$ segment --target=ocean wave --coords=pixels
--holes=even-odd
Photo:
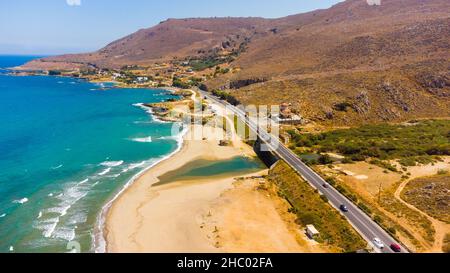
[[[61,215],[59,216],[64,216],[68,213],[66,212],[72,207],[68,205],[65,206],[61,206],[49,208],[46,210],[44,211],[47,213],[55,213]]]
[[[43,236],[46,238],[52,238],[65,239],[73,236],[65,233],[67,227],[58,227],[61,217],[66,216],[71,208],[79,201],[87,195],[92,186],[85,183],[89,182],[89,179],[86,179],[78,183],[72,183],[72,185],[67,187],[61,194],[55,197],[60,200],[58,205],[45,210],[41,217],[45,214],[57,214],[58,216],[53,218],[40,220],[35,227],[38,229],[43,231]]]
[[[152,138],[150,135],[149,137],[141,138],[135,138],[131,140],[135,142],[146,143],[150,143],[152,142]]]
[[[108,168],[98,174],[98,176],[103,176],[107,174],[111,171],[111,167]]]
[[[104,236],[103,231],[105,224],[105,220],[106,216],[114,201],[133,183],[144,173],[158,164],[163,161],[166,160],[176,154],[181,150],[184,135],[188,132],[188,128],[184,128],[176,138],[178,145],[177,149],[171,153],[158,159],[148,162],[148,166],[132,177],[122,188],[102,209],[97,219],[97,225],[92,235],[93,243],[93,248],[96,253],[102,253],[106,252],[106,242]],[[143,165],[147,163],[145,161]]]
[[[61,168],[65,165],[62,164],[55,167],[50,168],[53,170],[56,170]]]
[[[145,103],[137,103],[132,105],[135,107],[138,107],[146,111],[147,113],[152,114],[153,114],[153,112],[151,108],[145,105],[143,104]]]
[[[49,238],[51,237],[59,222],[59,217],[55,217],[57,218],[52,218],[44,220],[38,221],[36,225],[34,227],[38,229],[43,231],[42,234],[45,238]]]
[[[169,136],[167,136],[159,137],[158,140],[167,140],[176,141],[180,146],[183,141],[183,138],[187,132],[188,130],[188,128],[186,126],[182,128],[181,132],[175,135]]]
[[[166,137],[161,137],[157,139],[159,140],[168,140],[177,141],[179,140],[179,136],[164,136]]]
[[[143,161],[143,162],[131,164],[124,168],[122,172],[123,173],[125,173],[140,167],[143,167],[147,162],[148,161]]]
[[[117,178],[122,174],[120,173],[116,174],[105,176],[108,178]]]
[[[60,228],[55,229],[53,233],[53,238],[65,240],[69,242],[74,240],[76,236],[75,229],[73,228],[64,227],[60,227]]]
[[[80,211],[70,216],[69,220],[67,222],[71,225],[75,225],[75,226],[79,224],[80,223],[84,223],[87,221],[88,217],[87,212],[85,211]]]
[[[21,199],[12,201],[14,202],[12,203],[19,204],[24,204],[28,202],[30,200],[27,198],[23,198]]]
[[[135,103],[137,104],[133,104],[133,106],[138,107],[144,110],[149,114],[150,114],[152,118],[152,122],[155,123],[164,124],[169,123],[171,122],[164,121],[157,118],[154,114],[153,110],[149,107],[145,105],[142,103]]]
[[[89,180],[89,178],[86,179],[78,183],[80,185],[87,183]]]
[[[101,166],[108,167],[116,167],[121,165],[125,162],[123,161],[107,161],[100,163]]]

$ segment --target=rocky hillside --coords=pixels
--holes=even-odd
[[[182,59],[191,56],[201,56],[211,54],[218,49],[224,47],[237,48],[247,39],[263,28],[270,21],[262,18],[192,18],[188,19],[169,19],[151,28],[143,29],[123,38],[113,42],[96,52],[85,54],[66,55],[48,58],[29,63],[23,68],[38,69],[43,66],[48,68],[54,66],[53,68],[69,67],[72,63],[78,68],[80,63],[88,66],[93,66],[101,68],[119,68],[126,65],[139,65],[143,66],[158,62],[166,62],[178,58]]]
[[[235,57],[229,60],[233,73],[219,74],[205,83],[208,89],[226,89],[243,104],[279,104],[285,102],[291,103],[294,111],[309,119],[323,123],[345,125],[359,123],[386,121],[399,121],[412,118],[445,117],[450,116],[450,2],[446,0],[382,0],[380,5],[368,5],[366,0],[347,0],[327,9],[272,20],[257,18],[223,18],[168,20],[152,28],[142,30],[115,42],[96,52],[89,54],[60,56],[33,62],[24,67],[29,69],[42,67],[51,68],[90,66],[95,67],[119,67],[136,64],[142,66],[161,61],[180,60],[213,56],[225,50],[233,53]]]

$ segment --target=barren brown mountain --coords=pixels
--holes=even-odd
[[[237,57],[229,64],[238,72],[221,75],[206,82],[208,89],[225,89],[245,104],[279,104],[283,102],[292,103],[292,109],[310,120],[333,124],[350,124],[385,121],[399,121],[413,118],[450,117],[450,0],[381,0],[381,5],[368,5],[366,0],[348,0],[327,9],[272,20],[257,18],[223,18],[168,20],[152,28],[139,31],[113,43],[95,53],[54,57],[26,64],[26,68],[62,68],[72,66],[120,67],[124,65],[145,65],[161,61],[211,55],[225,48],[240,49]]]

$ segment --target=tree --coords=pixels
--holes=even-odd
[[[323,155],[321,155],[318,160],[321,165],[327,165],[333,163],[333,161],[329,155],[327,154]]]

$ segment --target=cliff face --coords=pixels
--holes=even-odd
[[[348,0],[330,8],[273,20],[257,18],[223,18],[168,20],[154,27],[142,30],[112,43],[99,51],[88,54],[59,56],[29,63],[24,68],[85,66],[104,67],[119,67],[136,64],[144,66],[156,62],[190,57],[207,56],[224,49],[233,50],[243,49],[230,65],[236,73],[221,74],[205,83],[209,89],[232,87],[231,93],[244,103],[279,104],[286,101],[293,104],[293,108],[306,117],[320,122],[338,124],[351,124],[355,122],[394,121],[420,117],[450,116],[449,98],[450,94],[450,2],[446,0],[382,0],[380,5],[368,5],[365,0]]]

